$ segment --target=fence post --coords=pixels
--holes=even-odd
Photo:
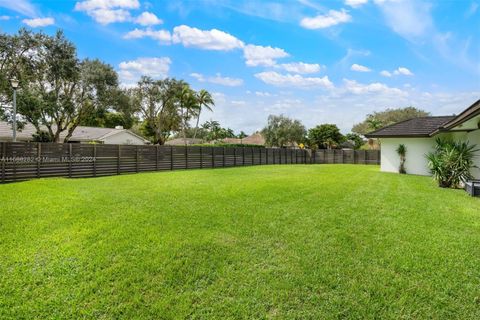
[[[96,177],[96,170],[97,172],[96,167],[96,144],[93,144],[93,165],[94,177]],[[137,171],[138,173],[138,170]]]
[[[138,174],[139,170],[139,147],[137,144],[136,149],[136,171]]]
[[[200,155],[200,169],[204,168],[203,167],[203,148],[204,147],[200,146],[200,151],[199,149]]]
[[[185,168],[188,169],[188,148],[186,144],[185,147]]]
[[[173,170],[174,168],[174,163],[173,150],[173,146],[171,146],[170,149],[170,169]]]
[[[266,164],[268,165],[268,150],[270,149],[266,148],[265,147],[266,153],[266,158],[265,156],[266,160]]]
[[[37,178],[41,177],[40,176],[40,170],[41,152],[41,143],[37,143]],[[71,177],[71,155],[70,153],[69,164],[69,177]]]
[[[252,165],[254,165],[254,151],[253,147],[250,148],[251,152],[251,155]]]
[[[353,152],[353,164],[356,164],[356,154],[357,152],[355,151],[358,151],[354,149]]]
[[[341,149],[342,160],[342,164],[345,164],[345,153],[343,149]]]
[[[120,175],[121,158],[121,146],[119,143],[117,153],[117,175]]]
[[[237,165],[236,152],[236,147],[233,148],[234,154],[234,167],[238,166]]]
[[[156,145],[156,171],[160,170],[159,169],[159,145]]]
[[[212,152],[212,168],[215,168],[215,147],[211,147],[212,151],[211,154]]]
[[[73,154],[72,149],[73,147],[71,143],[69,143],[69,165],[68,163],[69,169],[69,178],[73,177],[72,176],[72,158]],[[41,149],[41,145],[39,142],[38,149],[38,160],[37,166],[38,164],[37,170],[39,176],[40,174],[40,163]]]
[[[245,147],[242,147],[242,164],[244,167],[245,163]]]
[[[224,146],[223,148],[222,154],[223,156],[223,160],[222,158],[223,162],[223,167],[225,167],[226,166],[225,157],[226,156],[225,153],[226,150]]]
[[[2,182],[6,181],[5,180],[5,172],[6,154],[6,142],[1,142],[2,157],[1,158],[1,170]]]
[[[260,163],[258,164],[262,165],[262,149],[261,148],[257,149],[259,150],[259,159]]]

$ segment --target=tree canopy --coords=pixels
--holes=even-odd
[[[352,132],[362,135],[364,135],[370,132],[391,124],[419,117],[429,116],[431,114],[429,113],[411,106],[409,107],[403,108],[387,109],[383,111],[368,114],[365,120],[361,122],[354,125],[352,129]]]
[[[311,146],[315,148],[325,149],[329,149],[337,147],[341,142],[345,141],[345,137],[341,133],[339,128],[334,124],[322,124],[308,130],[308,139]]]
[[[262,135],[264,136],[267,146],[274,147],[284,147],[290,144],[299,143],[305,140],[306,131],[305,126],[298,120],[291,119],[283,115],[270,115],[268,118],[268,122],[266,127],[262,131]]]

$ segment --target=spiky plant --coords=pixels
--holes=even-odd
[[[436,143],[435,150],[426,155],[430,171],[434,178],[434,179],[438,181],[440,187],[447,188],[458,188],[462,182],[472,179],[471,169],[475,167],[474,162],[475,154],[478,150],[475,145],[471,145],[468,141],[455,141],[448,139],[437,138]]]
[[[402,174],[406,174],[405,163],[406,159],[406,155],[407,149],[405,145],[404,144],[400,144],[396,150],[397,154],[399,155],[400,159],[399,173]]]

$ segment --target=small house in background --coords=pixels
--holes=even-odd
[[[388,172],[398,172],[400,159],[396,151],[399,145],[402,144],[406,146],[406,160],[405,165],[407,173],[423,175],[430,175],[427,163],[426,154],[434,150],[436,137],[450,138],[454,140],[468,141],[480,148],[480,100],[479,100],[466,109],[457,116],[444,116],[424,117],[416,118],[400,122],[377,130],[366,135],[367,138],[375,138],[380,140],[381,148],[381,170]],[[480,152],[475,160],[477,168],[475,168],[471,171],[475,178],[480,179]]]
[[[71,143],[89,143],[112,144],[135,145],[143,145],[151,143],[144,138],[120,126],[115,128],[106,128],[92,127],[78,126],[74,131],[68,142]],[[36,128],[28,122],[21,131],[17,131],[17,141],[22,142],[29,142],[33,141],[33,136],[36,132]],[[12,141],[12,125],[6,122],[0,121],[0,141],[5,142]],[[60,140],[62,143],[67,133],[65,131],[60,134]]]

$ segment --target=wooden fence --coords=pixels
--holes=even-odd
[[[348,163],[379,164],[379,151],[360,151],[320,150],[313,153],[309,150],[244,147],[230,147],[164,146],[81,144],[5,142],[0,142],[0,182],[7,182],[46,177],[94,177],[151,171],[212,168],[274,164]]]

